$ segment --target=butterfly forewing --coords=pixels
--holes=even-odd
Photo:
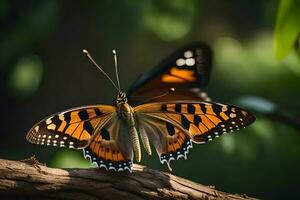
[[[252,123],[255,119],[253,115],[247,111],[238,107],[234,106],[208,102],[187,101],[183,102],[179,101],[173,101],[175,102],[157,103],[150,103],[142,105],[135,107],[135,111],[138,113],[143,113],[164,121],[171,123],[175,126],[179,125],[188,132],[188,134],[194,142],[203,143],[211,140],[225,133],[234,131],[244,127]]]
[[[77,108],[58,113],[46,118],[35,125],[31,129],[27,134],[27,140],[35,144],[57,146],[61,147],[78,148],[83,148],[88,145],[89,140],[98,126],[105,123],[108,115],[116,111],[116,107],[112,106],[100,105],[96,105],[94,106],[89,106]]]
[[[171,55],[165,60],[161,63],[149,73],[145,74],[138,78],[128,92],[128,96],[155,96],[160,94],[172,88],[176,88],[176,90],[193,88],[204,88],[208,83],[210,75],[212,58],[212,54],[210,48],[206,45],[202,43],[195,43],[180,49]],[[184,92],[174,93],[172,98],[181,99],[188,99],[194,91],[190,91],[187,93],[185,89]],[[196,93],[200,93],[197,90]]]

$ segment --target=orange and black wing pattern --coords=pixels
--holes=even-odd
[[[73,148],[78,149],[86,147],[88,144],[89,140],[97,128],[100,124],[105,124],[107,116],[116,111],[116,107],[107,105],[97,105],[93,106],[89,106],[72,109],[63,112],[57,113],[41,121],[32,127],[28,133],[26,137],[28,141],[35,144],[53,146]]]
[[[134,108],[136,112],[141,113],[147,113],[148,115],[155,116],[158,118],[164,119],[180,127],[184,128],[191,137],[194,142],[200,143],[209,141],[215,138],[220,136],[221,134],[234,131],[249,125],[255,121],[255,117],[248,111],[244,109],[235,106],[222,104],[218,103],[209,102],[189,101],[184,102],[178,101],[172,101],[174,102],[156,103],[150,103],[141,105]]]
[[[156,119],[157,122],[152,125],[163,124],[164,129],[168,136],[177,135],[179,143],[175,140],[175,147],[168,143],[165,144],[164,151],[161,151],[160,156],[161,162],[165,162],[169,163],[170,160],[179,158],[183,154],[184,158],[189,147],[191,147],[191,141],[197,143],[204,143],[218,137],[223,134],[241,129],[249,125],[255,121],[255,117],[249,112],[244,109],[234,106],[210,102],[188,101],[172,101],[174,102],[154,103],[150,103],[138,106],[134,108],[135,111],[140,118]]]
[[[209,81],[212,62],[212,53],[210,48],[206,45],[202,43],[195,43],[180,49],[171,55],[165,60],[150,72],[144,74],[137,79],[129,90],[128,93],[129,96],[147,96],[147,94],[153,96],[162,92],[163,91],[167,91],[171,88],[175,88],[176,90],[194,88],[203,88],[207,85]],[[180,97],[175,99],[181,99]]]
[[[126,124],[121,120],[119,118],[115,113],[106,124],[102,127],[99,130],[91,139],[89,146],[83,149],[85,159],[86,157],[90,158],[91,163],[95,164],[99,167],[107,170],[122,171],[126,170],[131,171],[132,163],[132,147],[128,128]]]
[[[156,150],[162,164],[166,162],[170,168],[169,163],[172,160],[176,160],[182,157],[187,158],[187,154],[189,150],[192,146],[192,143],[189,135],[183,130],[177,126],[176,126],[171,122],[164,120],[162,120],[154,116],[145,115],[141,114],[137,114],[138,123],[139,125],[139,129],[144,129],[150,139]]]

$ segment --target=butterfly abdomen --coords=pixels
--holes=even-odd
[[[121,103],[123,104],[119,104],[119,117],[128,125],[129,131],[130,136],[133,149],[135,158],[136,158],[137,162],[140,162],[141,160],[141,150],[140,143],[138,135],[138,132],[135,126],[136,126],[133,109],[132,108],[128,103]]]

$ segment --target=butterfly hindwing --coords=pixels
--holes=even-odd
[[[212,59],[212,54],[210,48],[206,45],[202,43],[195,43],[180,49],[171,55],[165,60],[150,72],[143,75],[134,82],[133,86],[129,89],[128,94],[130,96],[147,96],[147,94],[153,96],[160,94],[163,92],[167,91],[171,88],[175,88],[176,90],[194,88],[204,88],[208,83],[210,75]],[[181,93],[176,96],[181,97],[185,94]],[[190,91],[191,94],[195,91]],[[181,100],[182,98],[176,98]]]
[[[33,143],[43,145],[47,145],[72,148],[76,149],[85,147],[97,127],[105,122],[108,115],[116,110],[116,107],[112,106],[100,105],[91,106],[81,107],[69,110],[63,112],[57,113],[41,121],[31,128],[31,129],[27,134],[27,140]]]
[[[128,128],[126,124],[117,116],[117,113],[114,113],[110,118],[110,119],[91,139],[90,145],[83,150],[85,158],[89,156],[91,163],[95,164],[99,167],[105,168],[106,170],[123,171],[127,170],[131,172],[132,160],[132,147]]]
[[[137,116],[139,130],[144,129],[151,141],[155,148],[160,159],[160,162],[169,164],[170,160],[176,160],[182,157],[186,158],[187,153],[192,146],[191,140],[188,134],[184,130],[177,126],[167,121],[162,120],[154,116],[146,115],[137,112],[136,118]]]

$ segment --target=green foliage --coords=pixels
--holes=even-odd
[[[276,21],[275,34],[275,50],[276,58],[280,60],[286,56],[291,52],[297,42],[299,45],[300,23],[300,1],[298,0],[281,0],[280,3]]]
[[[222,87],[223,83],[226,83],[227,88],[224,88],[223,95],[234,90],[237,92],[248,91],[248,94],[253,92],[254,93],[262,95],[269,98],[281,98],[282,94],[277,91],[291,92],[291,95],[295,93],[294,89],[299,83],[300,67],[299,69],[300,60],[294,58],[296,57],[292,54],[287,57],[280,63],[276,62],[272,47],[272,35],[268,32],[260,32],[246,42],[242,42],[230,37],[219,37],[214,44],[215,60],[215,64],[214,71],[219,81],[212,81],[209,87]],[[286,80],[285,84],[281,84],[283,80]],[[288,84],[289,90],[286,90]],[[229,91],[225,90],[230,87]]]
[[[34,93],[37,89],[39,85],[42,78],[43,72],[43,66],[41,61],[39,57],[37,56],[31,56],[20,59],[18,62],[14,67],[10,75],[9,81],[8,85],[10,86],[10,92],[14,95],[19,97],[17,98],[21,98],[26,97]]]
[[[145,25],[148,29],[152,31],[161,39],[167,41],[171,41],[180,39],[187,35],[191,29],[195,10],[194,1],[176,0],[166,2],[168,1],[149,1],[145,9],[144,21]]]
[[[91,167],[91,164],[90,164],[88,159],[84,159],[81,151],[78,151],[66,149],[61,149],[61,151],[59,152],[54,156],[50,165],[51,167],[70,168],[87,168]]]
[[[1,47],[0,48],[0,68],[5,66],[10,59],[24,51],[34,47],[35,45],[44,40],[51,35],[55,31],[59,21],[60,15],[61,3],[57,1],[41,1],[33,6],[29,6],[24,8],[21,15],[17,17],[8,15],[10,13],[19,12],[13,10],[17,8],[14,8],[10,5],[6,5],[4,0],[0,5],[0,20],[10,20],[10,17],[14,19],[9,26],[2,26],[3,30],[1,31],[0,38]]]

